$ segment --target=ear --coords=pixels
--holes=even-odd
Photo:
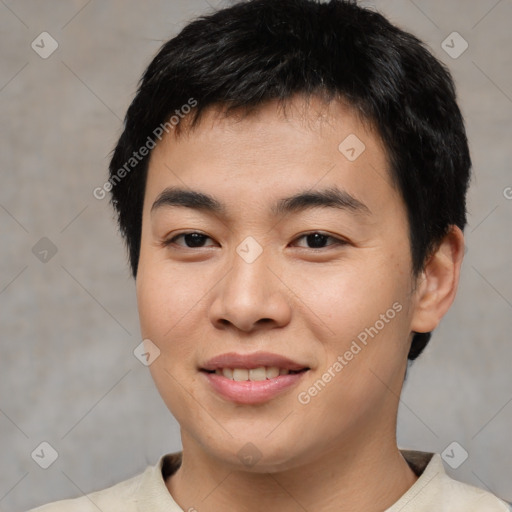
[[[459,281],[460,270],[464,254],[464,236],[459,227],[452,225],[434,253],[430,257],[424,269],[417,278],[416,287],[413,293],[416,297],[414,301],[415,307],[411,322],[411,331],[419,333],[429,332],[435,329],[454,301]]]

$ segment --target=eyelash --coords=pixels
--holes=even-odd
[[[318,234],[325,238],[334,240],[336,242],[325,247],[318,248],[308,247],[301,247],[301,248],[314,250],[316,251],[329,248],[335,246],[341,246],[348,245],[348,242],[339,238],[323,233],[319,231],[310,231],[312,232],[305,233],[294,239],[297,240],[316,234]],[[183,237],[187,235],[193,234],[197,234],[210,239],[212,238],[200,232],[196,231],[190,231],[181,233],[169,239],[164,241],[162,245],[166,247],[173,245],[178,238]],[[178,245],[180,247],[187,249],[201,249],[204,247],[197,247],[197,248]]]

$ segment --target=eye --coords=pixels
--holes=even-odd
[[[204,245],[207,239],[213,240],[208,236],[199,232],[183,232],[163,242],[163,246],[175,245],[187,248],[195,248],[208,247]],[[320,249],[331,246],[339,246],[346,245],[347,242],[339,238],[319,232],[310,232],[302,235],[295,240],[305,239],[310,247],[301,247],[312,249]],[[175,242],[183,237],[185,245]],[[332,243],[325,245],[330,239]]]
[[[341,239],[319,232],[311,232],[300,236],[295,240],[299,240],[305,238],[312,247],[305,247],[307,248],[316,249],[320,249],[325,247],[326,241],[330,239],[335,242],[327,245],[328,246],[340,246],[345,245],[348,243]]]
[[[164,246],[168,246],[174,244],[182,247],[189,248],[198,248],[203,247],[206,239],[212,239],[209,237],[199,232],[184,232],[173,237],[169,239],[164,242]],[[186,244],[184,247],[182,244],[176,244],[176,240],[183,238]]]

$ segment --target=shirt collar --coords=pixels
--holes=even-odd
[[[138,508],[139,512],[184,512],[174,500],[167,488],[166,481],[180,467],[182,459],[182,451],[163,455],[155,466],[148,467],[141,477]],[[402,455],[416,475],[418,479],[408,491],[394,504],[384,512],[404,512],[408,510],[407,506],[414,501],[432,485],[438,477],[446,473],[439,454],[409,450],[400,450]]]

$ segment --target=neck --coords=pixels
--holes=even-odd
[[[394,433],[385,440],[381,436],[373,442],[361,432],[361,442],[355,443],[353,439],[338,444],[338,449],[331,447],[306,457],[307,462],[284,471],[259,473],[231,467],[208,455],[186,435],[182,436],[183,446],[182,465],[174,475],[167,480],[167,487],[176,502],[186,511],[214,512],[224,508],[250,512],[258,510],[286,512],[301,510],[314,510],[318,512],[379,512],[390,507],[413,485],[417,478],[399,451]]]

